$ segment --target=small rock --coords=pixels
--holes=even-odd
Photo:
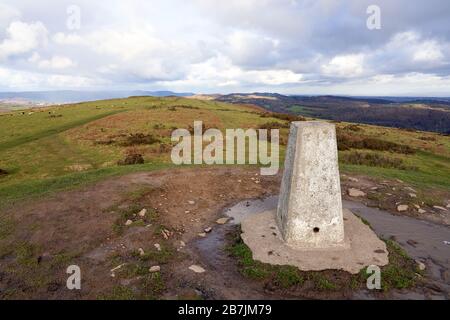
[[[420,206],[416,204],[414,204],[414,206],[416,209],[420,209]]]
[[[161,251],[161,247],[160,244],[156,243],[155,242],[154,247],[159,251]]]
[[[422,214],[426,213],[426,211],[422,209],[418,209],[418,211],[421,215]]]
[[[403,183],[403,181],[399,179],[394,179],[399,183]]]
[[[358,189],[353,188],[349,188],[351,189],[348,189],[348,195],[352,197],[362,197],[366,195],[366,193]]]
[[[226,217],[224,218],[220,218],[217,220],[216,221],[217,224],[221,224],[222,225],[227,223],[229,219],[230,218],[226,218]]]
[[[213,230],[211,229],[213,228],[209,227],[204,229],[205,233],[209,233]]]
[[[418,196],[414,193],[409,193],[409,195],[411,198],[415,198]]]
[[[185,210],[185,214],[189,214],[191,212],[189,210]]]
[[[126,264],[124,263],[110,270],[111,273],[112,271],[112,273],[117,270],[121,268]]]
[[[434,206],[432,207],[438,210],[445,211],[447,211],[447,209],[443,207],[439,206]]]
[[[157,266],[153,266],[149,268],[149,272],[151,273],[160,272],[161,269],[160,266],[156,265]]]
[[[359,180],[358,179],[353,177],[349,177],[348,180],[354,182],[358,182]]]
[[[397,207],[397,211],[399,212],[403,212],[408,210],[409,206],[408,208],[408,205],[398,205]]]
[[[138,251],[140,256],[144,256],[145,254],[144,250],[141,248],[139,248]]]
[[[424,270],[426,269],[426,265],[422,262],[418,260],[416,260],[416,262],[418,266],[419,270],[423,271]]]
[[[198,233],[198,236],[201,237],[206,237],[206,233],[202,232],[204,233]]]
[[[188,204],[193,205],[195,204],[195,201],[191,200],[190,201],[189,199]]]
[[[405,187],[405,189],[409,190],[411,192],[415,193],[418,192],[414,189],[410,187]]]
[[[241,183],[243,181],[239,179],[238,181],[237,179],[238,183]]]
[[[205,271],[205,269],[200,266],[196,265],[192,265],[188,268],[192,271],[196,273],[204,273]]]
[[[180,240],[180,245],[181,247],[185,247],[186,245],[184,241]]]
[[[145,209],[143,209],[137,214],[141,217],[144,217],[146,215],[147,211],[148,210],[144,208]]]
[[[445,207],[450,208],[450,204],[446,204],[448,205]]]
[[[125,223],[126,226],[128,226],[132,224],[134,222],[131,220],[127,220]]]
[[[378,190],[380,188],[376,186],[369,188],[374,191]]]

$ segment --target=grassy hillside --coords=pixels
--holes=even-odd
[[[202,120],[207,128],[280,128],[282,137],[281,155],[283,155],[288,133],[288,121],[276,115],[266,114],[253,107],[212,101],[181,98],[131,97],[126,99],[106,100],[0,114],[0,169],[5,170],[7,174],[0,174],[0,199],[3,204],[28,197],[73,187],[109,176],[130,172],[171,166],[170,155],[171,146],[170,135],[174,128],[189,128],[195,120]],[[450,191],[450,138],[438,134],[403,130],[365,125],[351,125],[347,123],[337,123],[340,147],[341,171],[389,179],[398,178],[413,185],[422,190],[433,188],[446,191]],[[124,158],[130,152],[142,154],[146,161],[140,165],[120,166],[116,163]]]

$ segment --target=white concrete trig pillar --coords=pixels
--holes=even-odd
[[[323,248],[338,247],[344,245],[344,229],[338,159],[335,124],[318,121],[291,122],[288,146],[286,152],[285,165],[277,211],[277,223],[283,239],[289,246],[311,248]]]

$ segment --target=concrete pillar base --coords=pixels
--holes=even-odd
[[[383,266],[388,264],[388,253],[385,243],[377,237],[375,233],[357,217],[348,210],[344,209],[343,216],[345,231],[345,239],[342,244],[326,248],[313,248],[306,246],[291,246],[284,241],[278,228],[276,218],[276,210],[267,211],[249,216],[241,222],[242,232],[241,236],[244,242],[252,251],[254,260],[275,265],[292,265],[303,271],[317,271],[329,269],[343,270],[355,274],[365,267],[372,265]]]

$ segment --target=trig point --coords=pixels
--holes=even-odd
[[[288,146],[286,152],[285,165],[277,209],[252,215],[241,221],[242,238],[252,251],[254,259],[262,262],[279,265],[293,265],[304,271],[315,270],[338,269],[357,274],[362,268],[371,265],[382,266],[388,264],[388,254],[385,243],[378,238],[372,230],[357,217],[342,207],[335,125],[319,121],[291,122]]]
[[[306,121],[304,122],[292,122],[289,142],[287,148],[284,172],[278,205],[277,216],[278,227],[284,240],[288,245],[301,247],[324,248],[344,245],[344,229],[338,161],[335,125],[326,122]]]

